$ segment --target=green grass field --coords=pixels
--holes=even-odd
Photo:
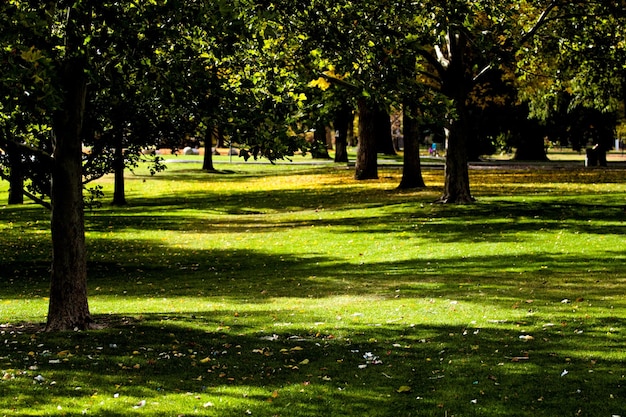
[[[91,312],[104,330],[53,334],[40,332],[46,313],[50,252],[48,212],[36,205],[0,206],[0,416],[17,416],[411,416],[626,416],[626,243],[626,170],[615,169],[485,168],[470,171],[475,205],[453,206],[431,204],[440,195],[444,171],[433,169],[424,172],[428,189],[408,192],[395,190],[402,174],[399,169],[382,168],[379,181],[355,182],[352,170],[331,165],[228,164],[224,159],[217,166],[222,174],[201,173],[199,163],[175,163],[153,178],[141,171],[127,176],[128,207],[110,207],[112,185],[109,177],[100,181],[107,193],[102,207],[86,212]],[[6,183],[0,183],[0,202],[7,201]]]

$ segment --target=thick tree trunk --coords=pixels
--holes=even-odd
[[[86,255],[82,187],[82,151],[80,135],[84,110],[87,80],[84,71],[84,62],[82,58],[76,58],[68,61],[63,69],[63,86],[65,91],[64,108],[56,115],[54,124],[55,140],[53,152],[51,198],[52,205],[51,224],[52,248],[51,286],[46,331],[58,331],[89,328],[92,324],[92,319],[89,311],[87,293]]]
[[[367,102],[363,97],[358,103],[359,117],[359,135],[355,171],[355,179],[359,180],[378,179],[377,147],[376,136],[376,125],[374,116],[375,110],[372,109],[372,103]]]
[[[468,41],[465,33],[461,32],[450,34],[448,47],[450,60],[447,68],[442,77],[442,92],[454,101],[456,109],[456,119],[451,122],[446,153],[444,191],[438,202],[443,203],[466,204],[475,201],[470,192],[468,161],[468,149],[469,117],[467,107],[467,98],[472,86],[471,70],[466,62],[466,50]]]
[[[377,149],[378,152],[386,155],[397,155],[393,142],[390,116],[387,111],[380,109],[375,112],[375,116],[376,123],[375,127],[376,131]]]
[[[9,177],[9,188],[8,205],[18,205],[24,203],[24,180],[23,167],[22,154],[18,146],[9,141],[8,143],[7,150],[10,168]]]
[[[119,206],[126,205],[127,203],[125,196],[125,183],[124,174],[125,166],[123,146],[122,136],[122,132],[116,132],[116,146],[114,152],[114,194],[112,204]]]
[[[350,124],[350,119],[352,116],[352,110],[347,106],[343,106],[337,113],[333,124],[336,131],[335,142],[335,155],[334,162],[339,163],[348,163],[348,158],[347,146],[348,144],[348,131]]]
[[[421,170],[421,163],[419,153],[419,125],[416,118],[416,114],[413,107],[406,103],[403,106],[403,122],[404,144],[404,158],[402,178],[398,188],[401,189],[424,188],[425,186]]]
[[[467,204],[475,201],[471,194],[470,190],[469,173],[467,155],[467,141],[466,134],[467,130],[463,129],[464,123],[463,116],[459,115],[459,119],[454,121],[450,128],[450,134],[448,140],[448,147],[446,151],[445,172],[445,182],[443,195],[437,201],[441,203]]]

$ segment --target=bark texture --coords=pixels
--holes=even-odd
[[[378,179],[377,153],[376,130],[375,110],[372,107],[373,104],[362,98],[359,102],[358,106],[359,114],[359,134],[358,145],[355,169],[355,179],[359,180]]]
[[[63,85],[65,89],[64,107],[55,117],[55,140],[53,152],[51,197],[52,205],[51,219],[52,257],[50,297],[46,331],[59,331],[90,328],[93,322],[89,311],[87,293],[86,255],[82,190],[82,149],[80,135],[84,110],[87,80],[83,69],[85,64],[80,57],[68,61],[63,69]]]
[[[456,118],[451,121],[449,128],[448,146],[446,151],[445,178],[444,192],[437,202],[444,203],[466,204],[475,201],[471,194],[470,189],[468,163],[468,135],[469,129],[467,103],[468,95],[472,85],[472,78],[466,60],[468,41],[465,33],[461,31],[450,37],[448,47],[450,58],[448,66],[442,76],[442,92],[447,96],[453,99],[456,107]]]

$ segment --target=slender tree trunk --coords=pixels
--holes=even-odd
[[[372,109],[372,104],[362,97],[358,102],[359,118],[359,134],[357,154],[355,169],[355,179],[359,180],[378,179],[377,145],[376,138],[376,125],[374,116],[375,110]]]
[[[10,169],[9,176],[9,188],[8,205],[18,205],[24,203],[24,180],[23,167],[22,154],[18,146],[9,141],[7,148]]]
[[[334,127],[337,133],[335,139],[335,157],[334,162],[339,163],[348,163],[348,158],[347,146],[348,144],[348,131],[350,124],[350,119],[352,115],[351,109],[347,106],[343,106],[338,111],[335,117],[334,123]]]
[[[348,124],[347,139],[348,146],[352,146],[353,147],[357,145],[357,141],[355,137],[354,130],[354,125],[355,119],[353,114],[351,114],[350,117]]]
[[[376,111],[374,116],[376,121],[375,130],[376,128],[377,152],[387,155],[397,155],[393,142],[390,116],[388,112],[382,109]]]
[[[86,72],[86,58],[77,53],[78,49],[83,43],[79,28],[90,27],[91,10],[78,11],[79,16],[74,16],[78,10],[72,8],[68,14],[67,35],[66,46],[69,57],[61,69],[61,77],[60,81],[64,96],[61,109],[55,114],[54,123],[55,140],[53,147],[51,198],[51,227],[52,249],[51,284],[46,331],[58,331],[90,328],[93,322],[89,311],[87,292],[86,253],[82,188],[82,147],[80,133],[84,116],[87,82]]]
[[[403,104],[403,122],[404,144],[404,158],[402,179],[398,187],[400,189],[423,188],[425,185],[422,175],[421,168],[421,163],[419,153],[419,125],[417,121],[416,114],[414,107],[407,103]]]
[[[312,154],[313,158],[318,159],[330,159],[326,143],[326,129],[325,125],[320,123],[316,126],[314,134]]]
[[[116,143],[114,153],[114,194],[112,204],[119,206],[126,205],[127,203],[125,196],[125,183],[124,174],[125,166],[122,135],[122,132],[118,131],[115,139]]]
[[[212,154],[213,154],[212,149],[212,145],[214,133],[214,129],[212,127],[208,127],[205,133],[205,149],[204,153],[202,170],[210,172],[214,172],[215,170],[213,163]]]
[[[215,132],[216,138],[216,149],[219,148],[224,148],[225,146],[225,139],[223,134],[222,133],[221,129],[217,128],[216,129],[216,134]]]

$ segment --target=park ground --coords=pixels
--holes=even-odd
[[[459,206],[433,204],[443,186],[443,172],[434,160],[424,166],[425,190],[396,191],[402,171],[382,160],[379,180],[358,182],[346,165],[285,163],[275,164],[230,163],[230,156],[217,156],[217,174],[200,171],[201,157],[178,156],[165,172],[151,176],[142,168],[127,175],[128,207],[109,206],[112,178],[100,180],[107,198],[86,212],[91,312],[103,329],[85,332],[44,333],[50,256],[49,213],[36,205],[0,206],[0,378],[0,415],[5,416],[364,416],[626,416],[626,377],[623,370],[626,339],[626,175],[621,154],[608,168],[583,168],[582,160],[556,159],[542,165],[497,162],[475,166],[469,171],[476,204]],[[0,200],[6,200],[6,184],[1,184]]]

